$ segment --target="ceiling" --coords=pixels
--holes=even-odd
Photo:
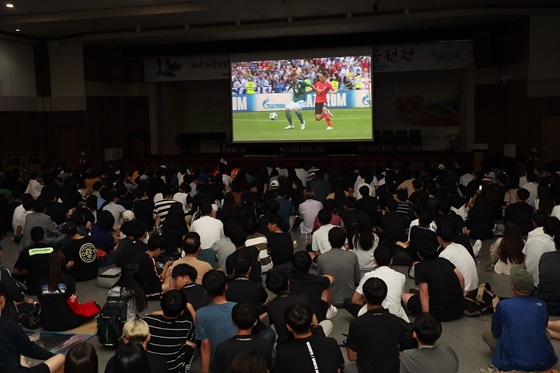
[[[206,0],[188,1],[166,0],[5,0],[0,9],[0,32],[6,37],[58,40],[64,44],[139,45],[182,43],[199,43],[209,41],[248,40],[292,36],[306,36],[431,29],[457,27],[491,26],[508,23],[534,15],[560,14],[560,1],[556,0],[230,0]],[[15,6],[11,9],[4,6],[9,1]]]

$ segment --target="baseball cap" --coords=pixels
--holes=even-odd
[[[144,174],[140,176],[139,175],[139,180],[144,181],[148,179],[148,176]]]
[[[124,210],[126,211],[123,211],[121,216],[125,222],[134,220],[135,216],[134,212],[133,212],[129,210]]]
[[[76,234],[77,234],[78,230],[76,224],[73,222],[69,222],[65,223],[61,231],[61,233],[65,234],[66,235],[72,236]]]
[[[274,180],[270,182],[270,186],[271,188],[274,187],[279,187],[280,184],[278,180]]]
[[[529,293],[533,290],[534,286],[534,280],[532,275],[524,269],[521,265],[517,265],[512,267],[510,271],[512,284],[516,290],[522,293]]]

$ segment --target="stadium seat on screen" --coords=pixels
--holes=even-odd
[[[391,147],[391,150],[395,150],[395,134],[393,130],[385,130],[383,131],[382,132],[382,141],[381,139],[382,146],[382,150],[384,151],[390,147]]]
[[[409,133],[409,149],[413,148],[411,147],[413,146],[417,146],[421,151],[422,149],[422,135],[421,130],[410,130]]]
[[[397,130],[396,133],[396,139],[395,144],[396,150],[399,150],[400,148],[404,148],[404,150],[408,150],[408,134],[407,130]]]

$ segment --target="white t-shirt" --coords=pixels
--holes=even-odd
[[[354,247],[352,250],[358,258],[359,264],[362,271],[368,270],[370,271],[376,268],[376,265],[374,261],[374,253],[379,244],[379,239],[377,235],[373,234],[374,238],[373,247],[369,250],[364,250],[360,247],[359,238],[357,241],[355,235],[353,239]]]
[[[322,254],[326,253],[332,249],[328,239],[328,233],[332,227],[336,227],[329,223],[330,224],[323,225],[313,233],[312,238],[312,251],[318,251]]]
[[[374,277],[382,280],[386,283],[388,290],[387,295],[382,304],[383,307],[389,310],[389,312],[402,319],[407,322],[410,322],[401,304],[401,299],[404,289],[406,279],[404,275],[386,266],[383,266],[365,274],[364,275],[355,291],[363,296],[363,286],[367,280]],[[357,315],[360,316],[367,311],[367,305],[364,305]]]
[[[534,234],[528,237],[527,241],[523,249],[523,254],[525,254],[525,268],[533,277],[535,286],[538,286],[539,282],[539,265],[542,254],[556,251],[554,242],[552,237],[543,232],[542,234]]]
[[[479,280],[475,261],[468,251],[463,245],[456,243],[451,243],[441,252],[439,256],[448,260],[457,268],[464,278],[464,290],[467,292],[478,288]]]
[[[213,218],[209,216],[204,216],[192,222],[191,228],[191,232],[195,232],[200,235],[201,243],[201,248],[204,249],[211,248],[214,243],[218,240],[224,237],[223,224],[220,220]]]

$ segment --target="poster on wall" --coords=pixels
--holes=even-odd
[[[144,74],[146,82],[188,81],[199,80],[206,80],[229,79],[229,59],[228,55],[195,55],[193,56],[161,56],[144,59]]]

